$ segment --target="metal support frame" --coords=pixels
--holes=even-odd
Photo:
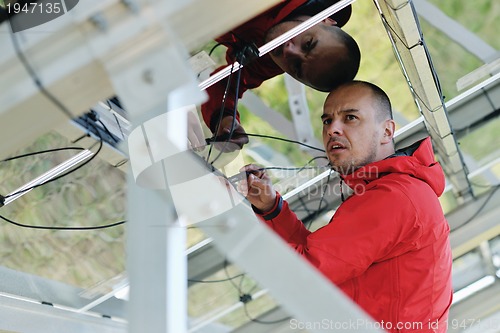
[[[0,295],[0,315],[1,329],[14,332],[40,332],[40,330],[47,332],[61,333],[68,332],[88,332],[111,333],[127,333],[127,324],[99,316],[78,313],[72,309],[56,307],[49,304],[42,304],[15,297]]]
[[[182,99],[180,95],[195,81],[188,69],[186,53],[179,52],[178,37],[190,48],[221,34],[230,26],[237,25],[273,5],[276,1],[261,0],[249,2],[239,1],[232,14],[221,18],[219,9],[236,5],[235,1],[217,0],[208,4],[200,0],[186,3],[179,1],[139,0],[130,2],[88,0],[83,1],[69,13],[43,25],[16,34],[21,50],[35,69],[40,80],[51,93],[63,101],[67,109],[75,116],[92,106],[96,102],[118,93],[136,125],[161,113]],[[133,178],[129,183],[129,237],[129,265],[131,286],[130,311],[130,332],[184,332],[187,325],[186,284],[185,237],[185,229],[175,226],[176,217],[167,191],[157,192],[139,188]],[[0,42],[3,52],[0,68],[2,72],[0,104],[1,134],[0,154],[7,154],[68,119],[37,88],[19,60],[11,42],[8,25],[4,24],[0,29]],[[96,14],[104,25],[94,25]],[[193,17],[189,25],[183,24],[188,17]],[[94,331],[106,332],[105,328]],[[200,6],[204,8],[200,16]],[[39,112],[40,108],[48,112]]]
[[[473,198],[472,189],[468,180],[463,160],[451,128],[436,74],[433,67],[430,55],[425,45],[412,1],[404,0],[374,0],[380,12],[382,20],[392,44],[397,58],[401,64],[403,72],[414,96],[416,103],[425,119],[425,123],[428,131],[433,140],[434,147],[438,154],[444,170],[453,186],[453,190],[458,198],[463,201],[467,201]]]
[[[116,91],[111,82],[104,63],[113,57],[126,54],[132,55],[136,47],[161,35],[167,21],[176,36],[191,50],[216,37],[233,27],[255,16],[277,2],[277,0],[234,1],[230,0],[214,0],[209,3],[201,0],[185,1],[135,0],[131,1],[101,0],[81,0],[70,12],[42,25],[15,34],[21,49],[46,89],[63,102],[74,117],[93,106],[96,102],[115,95]],[[68,120],[62,112],[40,92],[18,58],[12,43],[9,24],[1,24],[0,29],[0,43],[2,51],[0,70],[2,77],[0,84],[0,156],[4,156],[14,150],[22,147],[47,131],[54,128]],[[98,14],[108,27],[103,32],[91,19]],[[231,8],[232,14],[220,16],[220,8]],[[127,91],[135,96],[141,91]],[[148,61],[148,57],[134,61]]]
[[[294,79],[289,75],[285,73],[285,85],[288,93],[290,110],[292,117],[296,135],[298,141],[309,144],[317,141],[314,136],[311,122],[310,115],[305,93],[305,86],[301,83]]]
[[[441,11],[438,7],[426,0],[414,0],[415,7],[418,14],[432,25],[448,36],[449,38],[463,47],[469,52],[486,63],[495,59],[498,54],[498,51],[475,34],[458,22],[454,20]]]

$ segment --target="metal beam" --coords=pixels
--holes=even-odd
[[[500,304],[498,298],[493,295],[500,295],[500,280],[496,278],[496,282],[492,285],[472,295],[464,301],[454,305],[450,308],[448,331],[450,333],[469,332],[469,328],[471,333],[488,332],[498,332],[499,326],[493,322],[488,322],[487,317],[500,311]],[[481,324],[482,329],[472,331],[471,326]]]
[[[453,187],[455,194],[460,200],[465,201],[472,199],[473,195],[465,170],[463,160],[456,141],[453,135],[439,86],[437,77],[419,27],[417,18],[411,1],[403,0],[396,0],[380,1],[376,0],[375,2],[381,13],[382,20],[386,29],[411,90],[414,95],[416,103],[424,117],[427,129],[433,140],[434,147],[438,154],[442,165]]]
[[[71,12],[43,25],[14,34],[20,48],[35,71],[40,81],[48,91],[63,103],[70,113],[75,117],[99,101],[115,95],[115,90],[109,78],[109,70],[103,64],[116,57],[128,57],[130,61],[139,61],[132,56],[154,44],[173,42],[171,38],[165,38],[165,31],[171,28],[190,49],[196,47],[254,16],[273,5],[276,1],[263,0],[251,1],[216,0],[209,2],[198,0],[186,2],[172,1],[127,1],[134,6],[127,6],[125,1],[105,0],[86,0],[79,3]],[[0,28],[0,47],[2,51],[0,70],[2,77],[0,84],[0,156],[5,156],[16,149],[21,148],[42,134],[68,120],[67,116],[41,93],[19,59],[12,42],[9,24],[2,24]],[[180,78],[171,81],[166,79],[166,89],[178,86]],[[220,15],[221,9],[231,8],[231,15]],[[95,25],[92,20],[98,16],[103,24]],[[147,73],[138,73],[137,80],[142,80]],[[130,91],[134,96],[140,92]]]
[[[458,257],[479,246],[482,241],[490,239],[500,234],[500,224],[498,224],[500,213],[500,191],[498,187],[485,194],[473,201],[461,206],[447,215],[447,219],[450,224],[451,231],[450,241],[454,258]]]
[[[428,22],[439,30],[449,38],[463,47],[468,51],[480,59],[485,63],[487,63],[494,59],[498,51],[468,29],[442,12],[438,7],[426,0],[413,0],[417,13]]]
[[[66,308],[74,309],[78,311],[101,297],[104,292],[97,291],[90,293],[83,289],[68,285],[63,283],[3,267],[0,266],[0,278],[2,285],[0,292],[12,295],[16,295],[24,299],[28,299],[41,304],[42,302],[57,305]],[[125,318],[125,301],[114,298],[111,298],[92,308],[92,312],[107,316],[121,318]],[[113,286],[108,286],[105,290],[112,289]]]
[[[209,276],[214,274],[224,268],[225,258],[214,246],[211,242],[206,245],[199,248],[191,253],[188,254],[188,280],[202,280]],[[189,286],[196,284],[198,282],[188,281]]]
[[[300,142],[308,144],[316,142],[311,123],[309,108],[305,93],[305,86],[293,78],[289,74],[285,74],[285,84],[288,94],[288,100],[291,116],[292,114],[293,123],[297,139]],[[302,145],[300,149],[304,149]]]
[[[55,333],[80,332],[122,333],[127,333],[127,326],[125,322],[71,311],[46,304],[35,303],[27,300],[0,295],[0,320],[2,330],[17,332],[39,332],[41,331]]]

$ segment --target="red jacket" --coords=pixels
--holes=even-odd
[[[246,42],[254,43],[258,47],[264,45],[264,39],[267,31],[272,27],[281,21],[301,5],[307,2],[307,0],[285,0],[265,12],[230,31],[230,32],[216,39],[216,41],[227,47],[226,58],[228,64],[234,63],[234,44],[239,42],[238,38],[242,39]],[[246,90],[258,87],[262,82],[275,76],[284,73],[272,60],[268,53],[262,57],[248,64],[242,69],[240,86],[238,96],[239,99]],[[213,132],[221,107],[221,103],[225,90],[227,79],[224,79],[206,89],[210,99],[201,107],[202,114],[205,122]],[[235,94],[235,83],[233,82],[226,98],[224,109],[225,114],[233,115],[236,97]],[[336,14],[339,16],[338,25],[341,26],[346,23],[350,16],[351,10],[350,6]],[[223,66],[214,71],[216,72],[227,66]],[[334,3],[340,0],[330,0]]]
[[[419,143],[411,156],[398,156],[369,164],[344,177],[344,181],[355,191],[336,211],[329,224],[314,232],[309,232],[284,201],[279,214],[275,211],[262,217],[273,217],[265,222],[299,253],[305,257],[389,332],[446,332],[446,324],[452,297],[451,275],[452,259],[448,236],[450,230],[438,200],[444,189],[444,176],[441,166],[435,162],[430,140],[428,138]]]

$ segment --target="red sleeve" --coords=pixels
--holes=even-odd
[[[414,249],[422,232],[421,227],[416,218],[412,204],[402,192],[382,193],[378,190],[364,192],[362,197],[350,197],[337,211],[329,224],[312,233],[307,230],[303,224],[284,202],[280,213],[272,219],[264,221],[272,229],[331,280],[337,284],[360,275],[373,263],[397,256]],[[394,202],[398,202],[398,210],[394,209]],[[384,199],[380,200],[382,195]]]
[[[267,55],[262,58],[256,60],[241,69],[240,85],[238,95],[240,99],[246,90],[256,88],[264,81],[284,72],[272,61],[272,59]],[[227,78],[213,85],[206,90],[209,96],[209,100],[201,106],[201,110],[204,120],[207,125],[213,132],[220,114],[222,105],[222,101],[227,83]],[[231,85],[228,91],[223,111],[225,115],[233,115],[236,98],[236,81],[237,73],[233,73]],[[237,113],[238,121],[240,115]],[[217,69],[217,71],[226,66]]]

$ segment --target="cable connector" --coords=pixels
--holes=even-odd
[[[239,59],[240,64],[244,66],[245,66],[254,60],[259,58],[259,50],[256,45],[255,43],[247,43],[237,54],[237,59]]]
[[[252,296],[249,294],[242,294],[239,299],[243,304],[245,304],[251,301],[252,300]]]
[[[5,203],[5,197],[2,195],[0,195],[0,207],[3,207]]]
[[[99,121],[99,117],[100,118],[98,113],[94,110],[89,110],[91,111],[87,113],[87,115],[88,117],[95,122]]]

